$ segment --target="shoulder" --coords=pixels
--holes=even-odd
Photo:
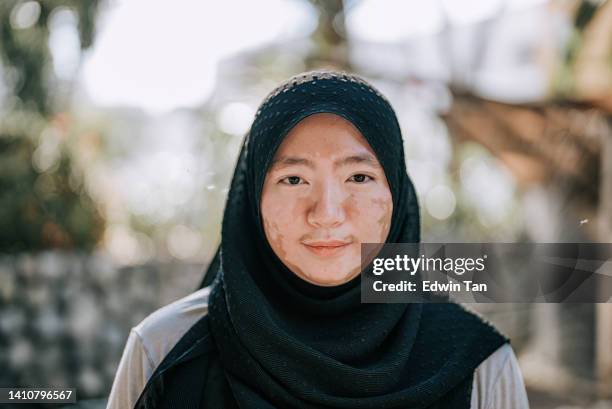
[[[146,354],[151,362],[154,368],[160,364],[163,359],[192,326],[208,313],[208,300],[210,292],[210,287],[205,287],[165,306],[153,312],[132,329],[139,337]]]
[[[143,386],[134,407],[140,409],[152,409],[165,406],[162,402],[174,402],[179,401],[186,407],[197,407],[198,394],[186,394],[185,390],[201,390],[203,380],[207,378],[202,376],[202,368],[207,368],[213,347],[208,324],[208,303],[211,287],[205,287],[152,313],[132,330],[141,334],[143,344],[154,365],[155,369]]]
[[[504,409],[509,408],[518,408],[523,409],[529,407],[527,396],[519,365],[511,345],[507,343],[500,347],[477,367],[474,373],[472,399],[472,408],[479,408],[483,409],[494,408]]]
[[[185,333],[195,333],[203,326],[197,324],[204,321],[208,311],[208,299],[210,288],[204,288],[159,309],[149,315],[131,330],[113,382],[106,409],[133,408],[139,397],[166,357],[173,358],[170,352],[185,338],[187,346],[196,343],[189,337],[185,337]]]
[[[446,344],[438,349],[441,354],[445,353],[449,360],[457,356],[468,356],[469,366],[474,368],[472,385],[471,408],[486,409],[527,409],[529,405],[525,388],[518,362],[508,339],[503,335],[489,322],[476,312],[470,310],[467,306],[454,303],[431,303],[423,305],[423,317],[420,324],[429,335],[428,339],[434,339],[436,335],[446,340]]]
[[[494,386],[507,369],[510,369],[511,359],[515,359],[515,356],[511,346],[508,344],[504,344],[499,348],[477,367],[474,374],[474,382],[481,394],[485,396],[487,391],[492,391]]]

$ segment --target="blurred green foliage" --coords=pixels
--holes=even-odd
[[[82,182],[82,172],[77,165],[67,136],[69,131],[62,123],[64,107],[53,98],[60,82],[54,74],[49,46],[49,23],[54,11],[65,9],[72,11],[77,19],[81,50],[90,46],[93,40],[95,16],[99,5],[97,0],[55,0],[31,1],[3,0],[0,4],[0,54],[5,92],[2,103],[0,126],[0,252],[32,251],[49,248],[69,248],[90,249],[99,239],[104,229],[104,222]]]

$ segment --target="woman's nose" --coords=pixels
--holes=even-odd
[[[312,205],[308,212],[307,218],[309,223],[313,226],[326,228],[338,226],[344,222],[346,216],[343,204],[344,199],[342,189],[333,183],[327,183],[321,186],[312,193]]]

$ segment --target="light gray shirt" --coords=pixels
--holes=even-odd
[[[110,393],[107,409],[130,409],[134,407],[149,378],[166,355],[189,329],[193,325],[207,313],[210,288],[206,287],[157,310],[131,329]],[[523,380],[515,354],[509,344],[504,344],[477,367],[474,374],[471,401],[471,409],[523,409],[529,407]]]

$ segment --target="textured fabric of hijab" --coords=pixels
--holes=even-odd
[[[265,238],[260,213],[261,194],[266,172],[277,149],[291,128],[309,115],[326,112],[339,115],[352,123],[366,138],[384,169],[393,197],[393,215],[387,242],[420,242],[419,209],[414,187],[406,171],[402,136],[396,116],[388,101],[366,81],[353,75],[331,72],[311,72],[292,78],[272,92],[263,102],[243,143],[231,184],[223,219],[221,245],[202,285],[208,284],[214,279],[209,308],[210,328],[226,384],[224,388],[207,385],[203,399],[207,408],[225,407],[230,399],[241,408],[418,408],[437,407],[468,408],[473,370],[506,340],[496,330],[456,304],[360,304],[360,276],[340,286],[322,287],[301,280],[278,259]]]

